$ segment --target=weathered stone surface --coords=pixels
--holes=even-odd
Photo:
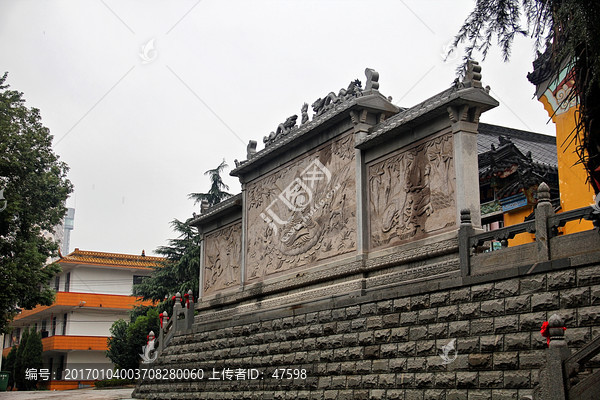
[[[582,286],[594,285],[600,283],[600,275],[598,266],[589,267],[581,268],[577,270],[577,286],[581,287]]]
[[[450,292],[450,303],[453,304],[467,302],[471,300],[471,288],[469,287],[465,287],[463,288],[452,290]]]
[[[438,322],[445,322],[454,321],[457,319],[458,315],[458,307],[457,305],[453,305],[451,306],[439,307],[438,310]]]
[[[539,330],[541,327],[543,322],[547,321],[547,317],[546,312],[541,311],[543,312],[539,312],[522,314],[519,316],[519,331],[526,331]]]
[[[574,287],[576,282],[576,277],[575,270],[567,270],[565,271],[559,271],[549,272],[547,275],[547,280],[548,290],[554,290]]]
[[[504,299],[493,299],[495,300],[481,301],[481,316],[484,317],[495,316],[499,316],[504,314]]]
[[[503,372],[501,371],[480,371],[479,374],[479,383],[481,388],[502,388],[504,383]]]
[[[480,348],[482,352],[492,352],[501,350],[503,347],[504,339],[503,341],[504,335],[489,335],[485,336],[480,336]]]
[[[504,371],[504,382],[505,388],[528,388],[530,384],[530,374],[531,374],[529,370],[522,370],[518,371]]]
[[[425,324],[433,322],[435,322],[437,318],[437,309],[434,308],[430,309],[420,310],[418,313],[418,322],[421,324]]]
[[[481,335],[490,334],[494,333],[494,318],[480,318],[482,319],[472,320],[471,323],[471,335]]]
[[[509,370],[518,368],[518,352],[496,352],[493,356],[494,369],[503,370]]]
[[[242,249],[241,242],[241,222],[228,226],[206,235],[205,240],[203,284],[203,291],[204,295],[209,295],[222,290],[240,285],[240,274],[239,269]]]
[[[491,369],[492,365],[492,354],[488,353],[472,353],[468,355],[469,365],[470,369],[472,370],[487,369]]]
[[[551,310],[558,309],[559,305],[559,297],[557,292],[551,292],[547,293],[537,293],[532,295],[531,303],[532,311]]]
[[[487,283],[485,284],[477,285],[471,287],[471,293],[472,301],[479,301],[494,298],[494,283]]]
[[[600,306],[592,306],[588,307],[583,307],[578,310],[578,326],[595,326],[600,325]]]
[[[470,331],[470,322],[468,321],[454,321],[449,323],[449,331],[448,336],[451,337],[456,337],[465,336],[469,335]]]
[[[524,294],[540,292],[546,289],[546,275],[542,274],[540,275],[536,275],[529,277],[525,277],[520,279],[520,294]]]
[[[509,297],[505,299],[505,310],[507,314],[522,313],[531,311],[531,300],[532,294],[528,294],[526,295],[517,296],[513,297]]]
[[[476,302],[472,303],[463,303],[458,306],[458,319],[472,319],[480,317],[480,303]]]
[[[445,291],[443,292],[437,292],[430,294],[430,307],[437,307],[447,305],[449,301],[450,297],[450,292]]]
[[[511,296],[519,295],[519,278],[514,278],[512,279],[496,282],[494,284],[494,296],[498,298],[503,298]]]
[[[477,387],[478,383],[478,376],[477,372],[456,372],[456,384],[458,388],[473,388]]]
[[[506,351],[519,350],[527,350],[531,348],[530,338],[531,334],[528,332],[523,332],[521,333],[513,333],[504,335],[504,343]]]

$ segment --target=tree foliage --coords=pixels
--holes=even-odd
[[[0,281],[2,285],[0,292],[0,332],[6,332],[7,324],[15,315],[17,307],[31,309],[38,305],[51,305],[54,299],[54,292],[49,283],[51,279],[61,269],[56,265],[45,266],[47,259],[55,255],[58,247],[53,240],[44,236],[44,232],[52,232],[66,214],[65,202],[73,186],[66,177],[68,168],[52,150],[52,137],[48,129],[42,125],[39,109],[26,107],[22,92],[10,90],[6,83],[7,73],[0,78],[0,189],[6,202],[0,196],[0,207],[7,207],[0,212]]]
[[[14,377],[14,384],[21,390],[28,390],[35,389],[37,384],[37,380],[30,380],[26,379],[26,369],[32,369],[39,370],[42,366],[42,358],[43,346],[41,340],[41,334],[32,329],[25,329],[22,334],[20,342],[15,352],[14,359],[12,361],[12,373]]]
[[[194,296],[198,295],[199,282],[200,252],[197,230],[185,222],[175,219],[171,224],[175,232],[179,234],[178,238],[169,240],[169,244],[158,248],[156,252],[167,259],[163,265],[155,267],[151,276],[145,279],[139,284],[134,285],[134,294],[146,300],[164,301],[165,297],[169,298],[177,292],[184,294],[190,289],[194,292]]]
[[[142,349],[146,344],[147,336],[151,330],[158,336],[159,328],[158,310],[154,308],[148,308],[146,315],[138,316],[133,322],[129,323],[121,319],[115,322],[110,329],[111,336],[108,340],[108,349],[106,353],[108,358],[119,368],[126,369],[135,369],[139,367],[140,358],[139,354],[142,353]]]
[[[194,204],[200,203],[204,200],[207,200],[209,206],[213,206],[226,199],[232,196],[230,193],[226,192],[230,188],[222,181],[221,174],[228,166],[224,159],[219,166],[214,169],[210,169],[203,174],[209,176],[211,183],[211,187],[207,193],[192,193],[188,195],[188,198],[194,200]]]
[[[500,47],[505,60],[509,60],[511,47],[515,37],[522,35],[529,35],[535,39],[536,50],[542,50],[550,75],[557,79],[562,70],[571,70],[574,78],[572,94],[562,101],[569,103],[576,95],[580,104],[576,119],[576,126],[571,135],[571,140],[575,141],[579,157],[591,176],[597,178],[590,180],[596,191],[600,191],[600,172],[594,172],[600,165],[600,132],[598,128],[600,109],[600,3],[596,0],[476,0],[475,7],[463,24],[454,40],[453,49],[463,42],[467,43],[465,50],[465,61],[472,58],[474,52],[481,52],[484,59],[495,38]],[[544,57],[538,53],[538,58]]]
[[[13,388],[14,386],[15,367],[17,351],[17,346],[12,346],[10,351],[5,359],[3,359],[2,368],[3,371],[8,371],[9,373],[8,387]]]

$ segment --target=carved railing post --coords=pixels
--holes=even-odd
[[[161,352],[164,348],[164,345],[165,335],[164,335],[169,319],[167,311],[163,311],[161,321],[161,328],[159,332],[159,346],[158,348]]]
[[[470,255],[471,251],[469,242],[469,238],[475,234],[471,219],[471,213],[469,209],[464,209],[460,211],[460,226],[458,234],[459,246],[459,258],[461,271],[461,275],[464,277],[470,275]]]
[[[186,314],[186,329],[191,329],[194,321],[194,302],[193,291],[190,289],[188,292],[188,300]]]
[[[548,226],[548,217],[554,214],[553,208],[550,199],[550,189],[546,183],[542,182],[538,187],[538,203],[535,212],[535,231],[537,262],[549,261],[551,257],[550,248],[550,234]]]
[[[563,368],[563,361],[569,357],[570,351],[564,337],[564,321],[559,315],[553,314],[549,319],[548,323],[549,343],[545,353],[545,362],[540,371],[539,387],[536,391],[535,399],[554,400],[566,400],[565,389],[565,384]]]
[[[179,316],[182,310],[181,299],[181,293],[177,292],[175,296],[175,303],[173,307],[173,314],[172,318],[173,322],[173,331],[176,333],[179,327],[178,324]]]

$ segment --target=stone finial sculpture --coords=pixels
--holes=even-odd
[[[466,87],[482,88],[481,79],[482,79],[481,68],[478,62],[470,59],[467,63],[467,69],[465,77],[463,83],[465,88]]]
[[[206,212],[209,208],[209,203],[207,199],[203,199],[201,202],[201,207],[200,205],[201,212],[202,214]]]
[[[247,149],[247,154],[246,158],[249,160],[251,158],[256,154],[257,142],[253,140],[251,140],[248,142]]]
[[[301,120],[301,124],[305,124],[309,120],[308,113],[308,104],[306,103],[304,103],[301,109],[301,114],[302,118]]]
[[[279,138],[288,134],[292,129],[297,127],[296,125],[296,121],[298,117],[297,115],[293,115],[288,117],[285,122],[279,124],[275,132],[270,132],[269,136],[264,136],[263,141],[267,147]]]
[[[367,81],[365,87],[365,91],[374,90],[378,90],[379,86],[379,82],[378,81],[379,77],[379,73],[373,69],[369,68],[365,68],[365,74],[367,78]]]

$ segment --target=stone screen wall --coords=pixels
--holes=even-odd
[[[218,291],[233,287],[239,287],[241,280],[241,273],[240,269],[241,263],[241,221],[222,228],[210,233],[205,236],[204,249],[203,278],[202,287],[204,295],[211,295]]]
[[[355,251],[357,242],[356,225],[355,151],[353,135],[346,134],[321,146],[316,150],[284,165],[268,175],[259,178],[247,184],[247,227],[246,282],[250,283],[265,279],[290,270],[315,265],[321,261]]]
[[[449,230],[456,225],[455,177],[453,154],[453,135],[448,133],[414,145],[407,149],[401,149],[368,166],[370,249],[377,249],[401,244],[410,240],[418,239]]]

